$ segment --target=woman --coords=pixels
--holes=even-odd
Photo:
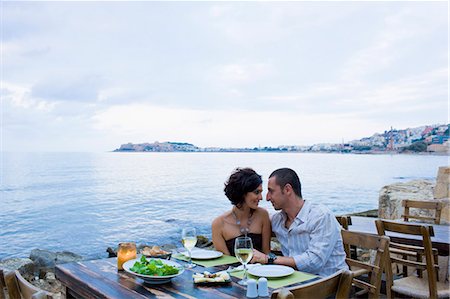
[[[270,251],[271,225],[268,213],[265,209],[258,207],[259,201],[262,200],[262,181],[261,176],[252,169],[248,168],[236,168],[225,184],[224,192],[233,205],[232,209],[218,217],[212,222],[212,238],[215,249],[229,255],[234,255],[234,242],[237,237],[246,235],[252,239],[254,248],[268,254]]]

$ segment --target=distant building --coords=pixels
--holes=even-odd
[[[450,145],[448,141],[442,144],[432,144],[427,147],[427,151],[429,152],[433,152],[444,153],[450,154]]]

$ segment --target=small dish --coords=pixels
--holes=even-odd
[[[193,278],[194,284],[199,285],[215,285],[228,284],[232,281],[230,276],[226,271],[222,271],[215,273],[210,273],[206,271],[202,273],[197,273],[193,274]]]

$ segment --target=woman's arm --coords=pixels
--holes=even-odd
[[[221,252],[227,255],[231,255],[226,245],[225,240],[222,233],[223,223],[223,218],[224,217],[220,216],[213,221],[212,226],[212,238],[213,244],[216,250]]]
[[[272,230],[271,229],[271,222],[267,210],[261,208],[262,220],[262,251],[266,254],[270,253],[270,246]]]

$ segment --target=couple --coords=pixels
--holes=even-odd
[[[237,168],[225,184],[225,194],[233,205],[232,209],[218,217],[212,222],[212,237],[215,248],[225,254],[234,255],[234,240],[238,237],[246,234],[252,239],[255,250],[252,262],[257,263],[286,265],[298,270],[322,276],[327,276],[342,269],[348,269],[345,260],[345,256],[339,224],[333,214],[326,207],[319,205],[313,205],[309,200],[305,201],[302,197],[300,180],[294,170],[287,168],[282,168],[274,171],[269,177],[267,194],[266,199],[271,202],[275,210],[282,210],[274,215],[270,221],[268,211],[257,206],[262,197],[262,180],[260,175],[250,168]],[[277,256],[270,252],[270,242],[272,229],[281,244],[283,256]]]

